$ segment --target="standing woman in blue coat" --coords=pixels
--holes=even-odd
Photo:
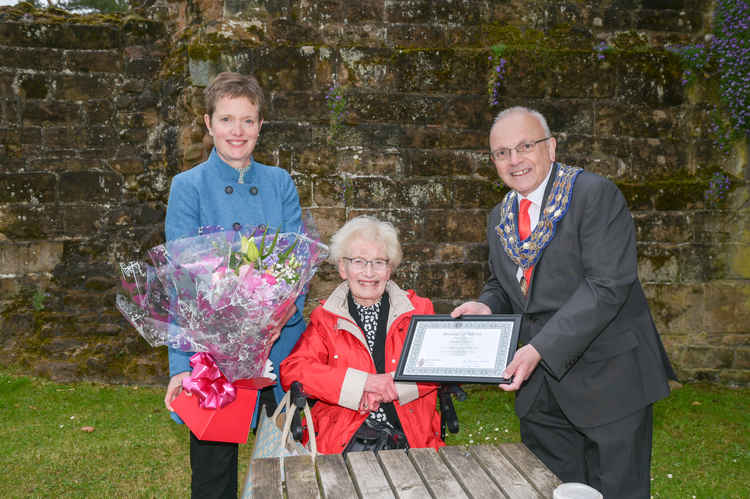
[[[255,77],[225,71],[218,75],[205,91],[206,113],[203,120],[215,143],[208,160],[173,177],[168,202],[165,227],[167,241],[198,235],[200,226],[220,226],[228,230],[263,225],[275,231],[295,232],[301,229],[301,210],[297,190],[291,177],[285,170],[256,162],[252,156],[263,122],[264,94]],[[236,498],[238,489],[237,469],[238,461],[238,445],[233,443],[202,441],[190,432],[191,485],[192,497]],[[305,296],[300,296],[286,316],[280,319],[269,340],[275,342],[269,354],[275,367],[289,354],[305,327],[302,314]],[[166,408],[172,410],[171,403],[181,390],[183,378],[190,375],[189,357],[193,354],[169,348],[170,379],[165,397]],[[284,395],[278,383],[271,389],[266,389],[259,398],[275,403]],[[174,421],[181,422],[173,412]]]

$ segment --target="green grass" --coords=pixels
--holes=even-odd
[[[89,383],[61,384],[0,370],[0,468],[3,472],[3,497],[189,497],[188,436],[184,426],[173,424],[163,406],[163,389],[101,385]],[[655,406],[652,496],[667,498],[745,498],[749,497],[750,463],[748,389],[734,389],[703,385],[686,385]],[[518,422],[513,412],[513,397],[493,387],[470,387],[468,400],[456,404],[461,426],[461,432],[447,437],[448,444],[519,442]],[[252,434],[249,444],[240,446],[240,481],[245,475],[252,446]],[[84,426],[94,427],[94,432],[81,431]]]

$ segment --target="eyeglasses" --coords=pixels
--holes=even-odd
[[[508,161],[511,156],[511,150],[513,149],[520,154],[528,154],[535,150],[537,144],[553,137],[549,136],[548,137],[542,138],[535,141],[521,143],[512,148],[503,147],[490,152],[490,155],[493,160],[500,162]]]
[[[361,271],[365,270],[368,265],[371,265],[373,270],[377,272],[382,272],[386,270],[389,263],[389,259],[380,259],[368,260],[361,258],[357,258],[343,257],[344,260],[346,260],[354,271]]]

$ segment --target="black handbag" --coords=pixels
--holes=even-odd
[[[368,418],[362,424],[355,433],[345,449],[342,453],[365,451],[375,451],[395,449],[408,449],[409,447],[406,437],[403,431],[385,423],[381,423]]]

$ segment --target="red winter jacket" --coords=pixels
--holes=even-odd
[[[292,382],[300,381],[306,394],[319,401],[311,408],[319,453],[328,454],[341,453],[368,415],[359,413],[358,409],[367,375],[377,372],[363,333],[349,313],[347,301],[348,283],[344,282],[336,288],[326,301],[312,312],[309,324],[289,356],[280,365],[280,377],[284,390],[288,390]],[[439,384],[395,382],[400,399],[392,401],[410,446],[414,448],[432,447],[437,448],[446,444],[440,439],[440,416],[436,409],[437,389]],[[404,291],[390,280],[385,287],[390,299],[387,335],[385,345],[386,372],[395,372],[411,318],[415,314],[434,314],[431,300],[417,296],[413,290]]]

